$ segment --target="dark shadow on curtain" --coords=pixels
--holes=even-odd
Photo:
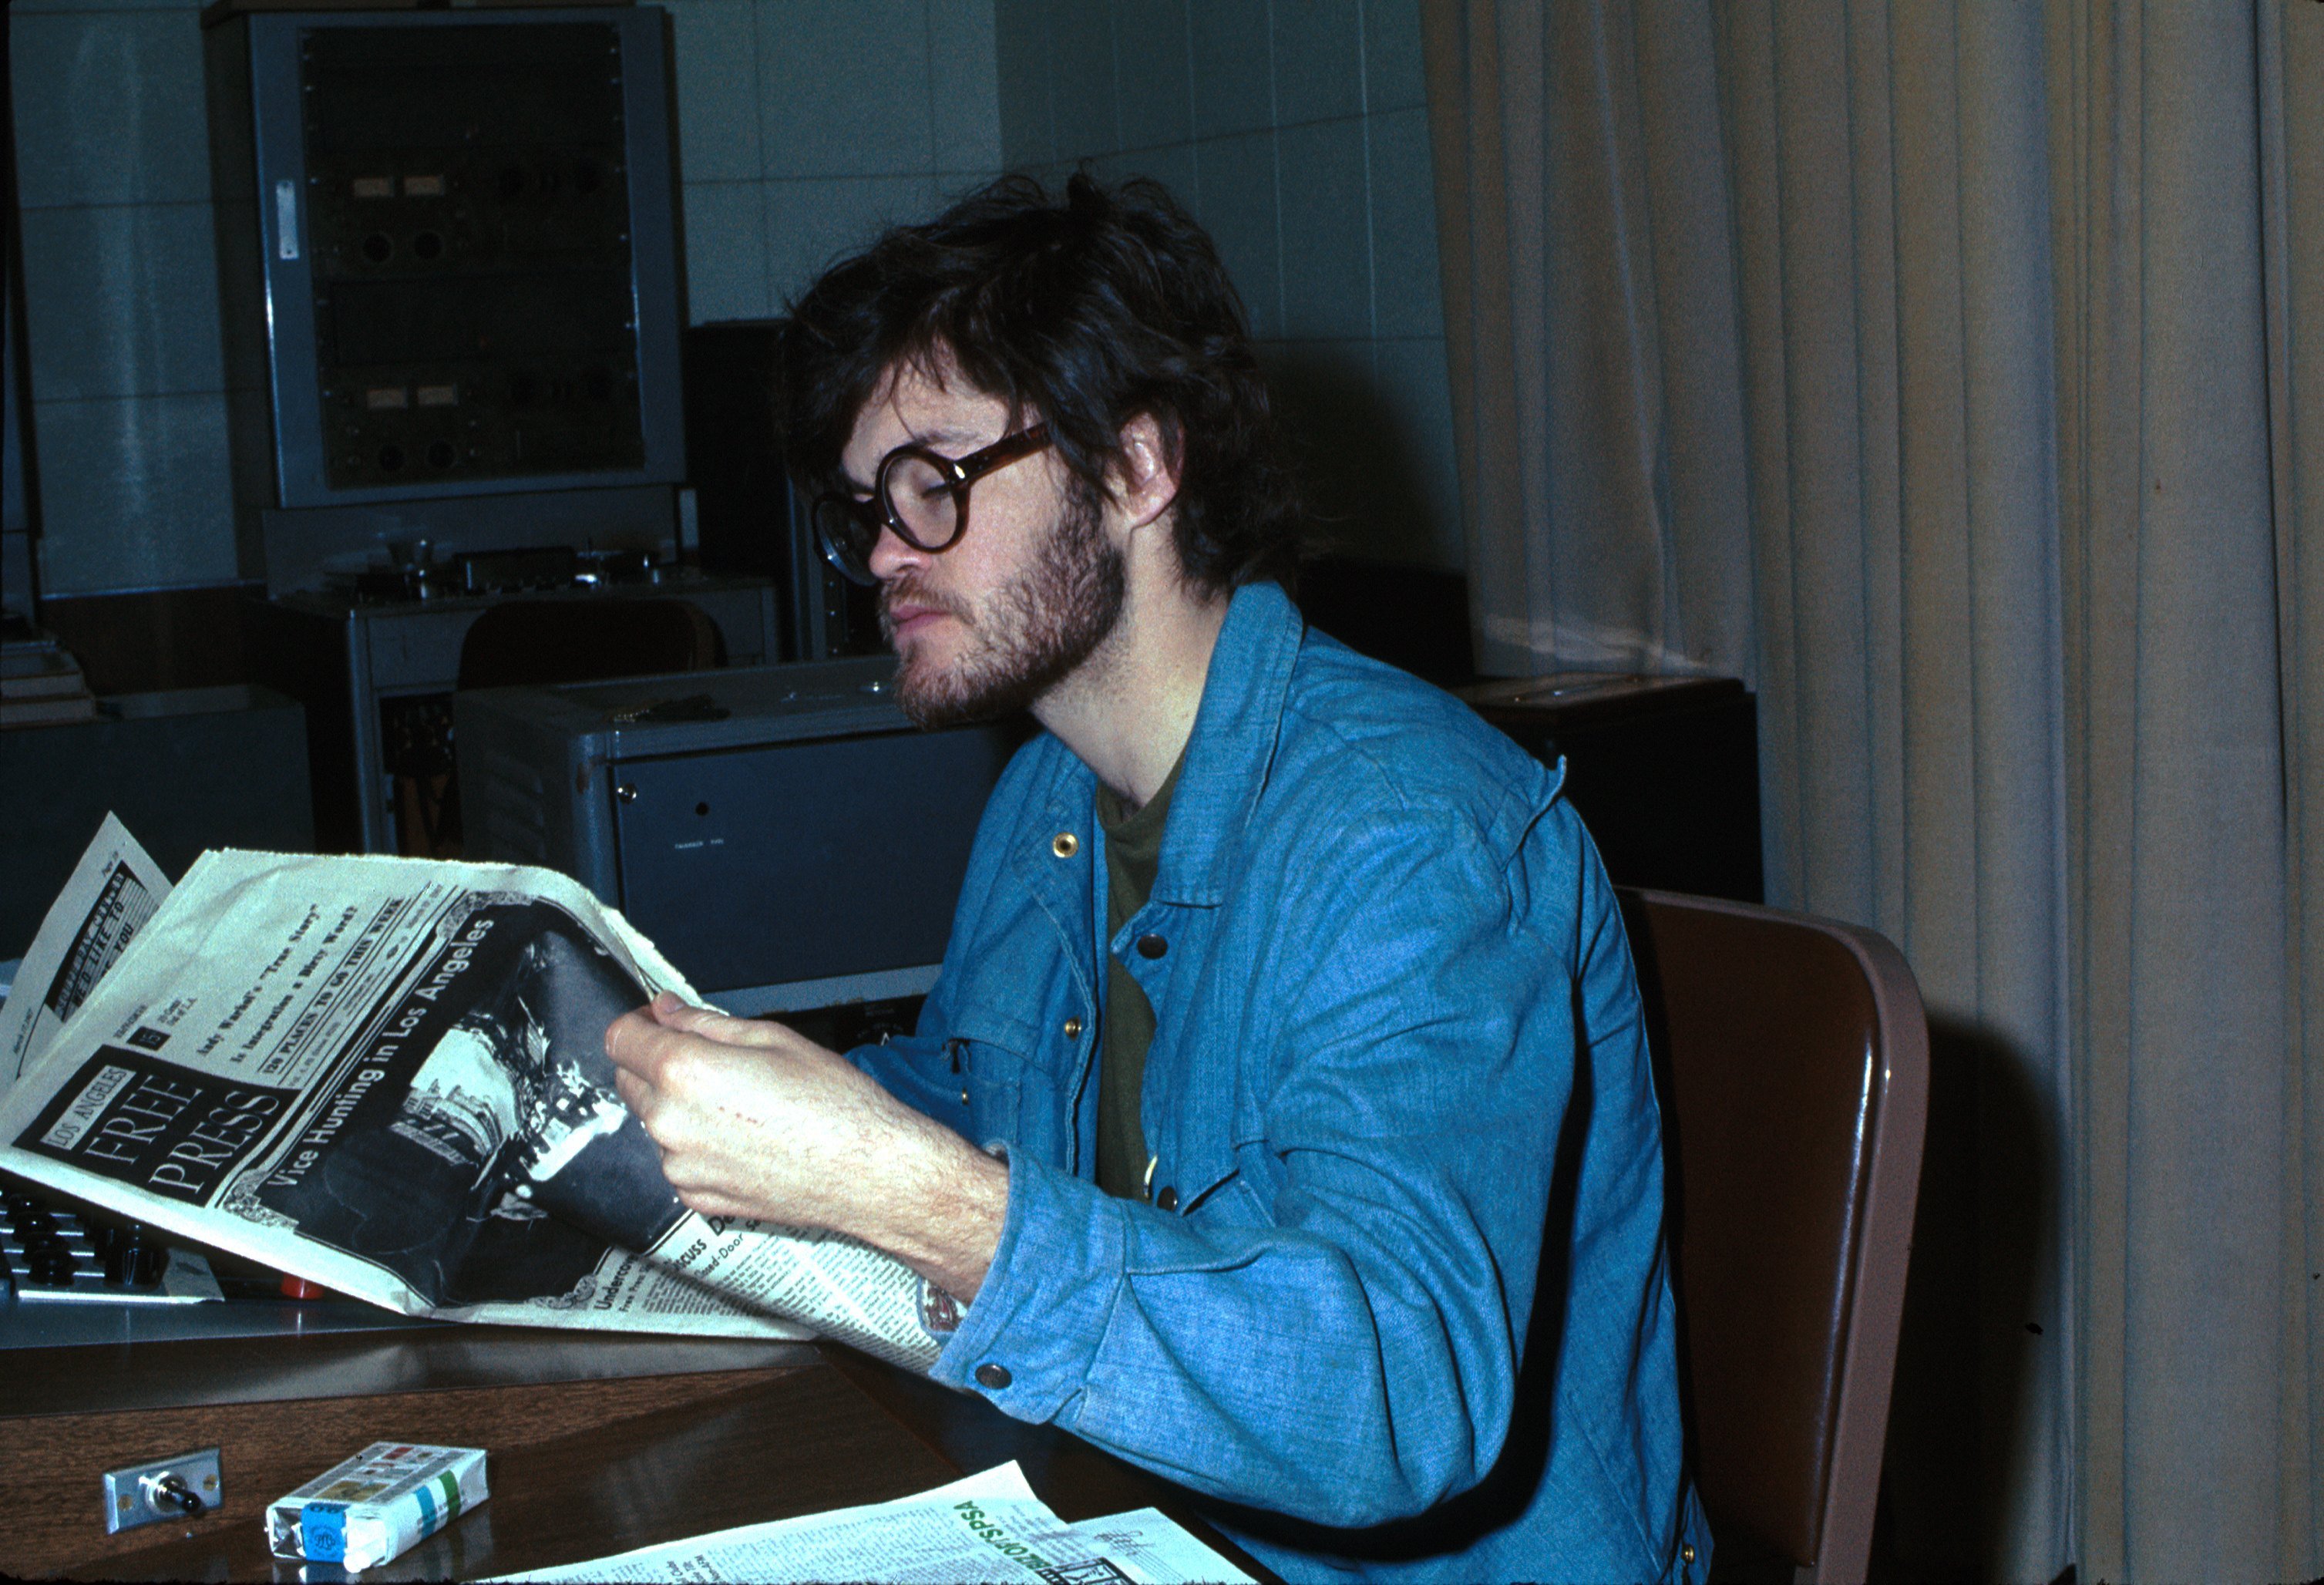
[[[2048,1185],[2061,1148],[2023,1058],[1990,1032],[1941,1015],[1930,1018],[1930,1094],[1914,1242],[1907,1280],[1871,1565],[1875,1582],[1971,1582],[1982,1579],[1982,1539],[1995,1525],[2011,1430],[2032,1410],[2033,1368],[2039,1350],[2061,1345],[2035,1315],[2037,1262],[2061,1238],[2056,1203]]]

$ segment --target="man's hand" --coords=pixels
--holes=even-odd
[[[661,1150],[663,1171],[685,1204],[704,1214],[754,1218],[844,1232],[889,1252],[946,1291],[973,1301],[997,1248],[1007,1203],[1007,1166],[893,1097],[846,1061],[779,1024],[734,1018],[690,1006],[664,991],[650,1007],[613,1020],[604,1037],[620,1094]]]

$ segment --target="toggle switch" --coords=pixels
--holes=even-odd
[[[219,1448],[212,1447],[105,1472],[103,1479],[106,1533],[112,1534],[158,1521],[189,1519],[217,1508],[224,1502]]]
[[[203,1501],[188,1485],[183,1475],[173,1470],[160,1477],[150,1475],[141,1477],[138,1483],[141,1493],[149,1506],[164,1514],[188,1516],[199,1514],[205,1507]]]

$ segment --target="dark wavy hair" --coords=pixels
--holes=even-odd
[[[932,222],[892,228],[860,253],[838,263],[791,305],[781,325],[777,411],[793,477],[808,493],[844,488],[840,459],[857,418],[893,369],[959,376],[1010,405],[1016,425],[1047,422],[1056,450],[1079,489],[1093,501],[1110,465],[1122,464],[1120,430],[1140,414],[1156,419],[1179,481],[1174,535],[1188,581],[1213,594],[1266,578],[1294,585],[1304,529],[1296,484],[1255,356],[1242,305],[1210,238],[1158,182],[1136,178],[1111,189],[1076,173],[1056,200],[1029,177],[1006,176],[962,199]]]

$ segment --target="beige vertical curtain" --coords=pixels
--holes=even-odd
[[[1923,1332],[1951,1327],[1957,1346],[1900,1363],[1889,1533],[1909,1566],[2003,1579],[2311,1578],[2324,1570],[2324,868],[2301,862],[2324,825],[2324,13],[2312,0],[2200,5],[1822,4],[1424,3],[1447,316],[1480,666],[1509,674],[1567,666],[1731,672],[1758,689],[1769,900],[1874,925],[1903,945],[1922,981],[1939,1047],[1966,1081],[1958,1138],[1934,1138],[1914,1279]],[[1967,1449],[1982,1481],[1949,1487],[1934,1473]]]
[[[2082,1225],[2081,1531],[2091,1572],[2302,1578],[2318,1574],[2324,1338],[2324,922],[2309,854],[2324,843],[2324,8],[2303,0],[2247,8],[2060,6],[2050,21],[2060,366],[2061,499],[2068,525],[2061,623],[2070,668],[2068,779]]]

